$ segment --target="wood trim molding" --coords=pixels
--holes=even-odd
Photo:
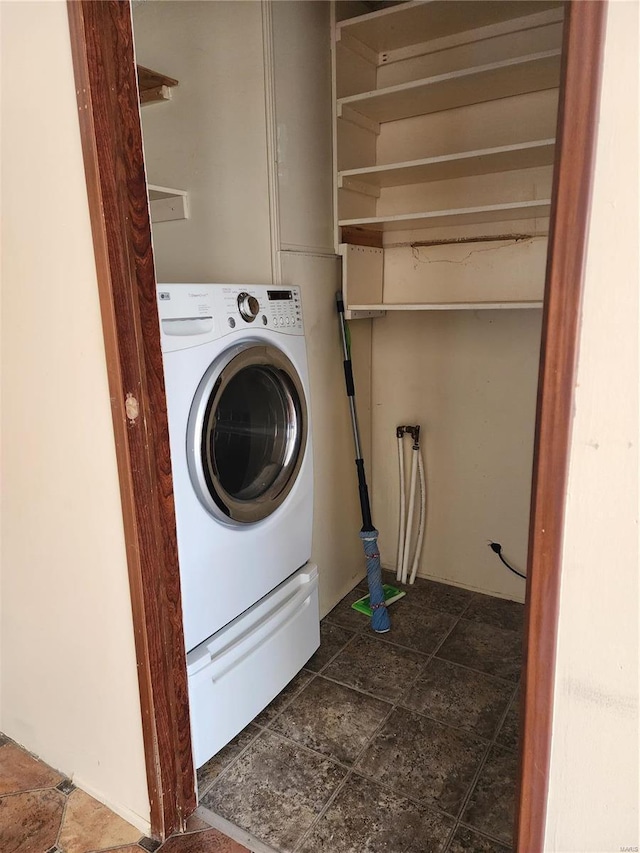
[[[516,812],[516,848],[519,853],[539,853],[543,852],[549,774],[564,517],[581,307],[594,165],[606,11],[605,0],[575,1],[566,4],[563,59],[544,308],[536,432],[528,565],[520,784]]]
[[[183,828],[187,817],[196,806],[194,770],[192,760],[176,534],[165,394],[155,291],[155,277],[141,135],[130,6],[128,0],[69,0],[68,9],[81,134],[105,343],[128,562],[142,714],[142,724],[153,835],[160,840]]]

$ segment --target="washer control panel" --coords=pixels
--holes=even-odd
[[[296,287],[277,289],[265,286],[225,287],[223,293],[227,329],[238,331],[249,328],[265,328],[280,332],[299,335],[303,334],[303,325],[300,290]]]
[[[259,334],[260,330],[301,337],[304,333],[300,290],[299,286],[279,289],[264,285],[176,284],[167,284],[158,284],[158,311],[160,320],[162,349],[164,353],[188,348],[232,334]]]
[[[267,323],[271,328],[297,330],[302,331],[302,314],[299,288],[278,290],[267,290]]]

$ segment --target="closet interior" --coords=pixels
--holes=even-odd
[[[525,581],[503,564],[489,543],[500,543],[506,562],[525,574],[539,354],[562,46],[563,4],[554,0],[426,0],[395,3],[334,2],[197,2],[134,2],[133,15],[157,282],[298,285],[301,290],[309,366],[315,485],[313,556],[320,578],[321,647],[286,689],[224,749],[196,771],[201,816],[253,850],[308,853],[508,851],[511,847],[517,764],[518,708]],[[396,431],[400,424],[420,424],[426,476],[426,524],[415,584],[402,586],[407,595],[390,607],[392,632],[375,637],[352,603],[366,594],[356,482],[335,302],[340,287],[349,321],[363,447],[385,581],[395,585],[400,496]]]

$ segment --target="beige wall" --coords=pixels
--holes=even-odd
[[[191,219],[154,224],[154,246],[159,281],[281,282],[301,285],[310,374],[312,427],[314,433],[315,503],[312,559],[319,565],[321,614],[330,610],[364,572],[359,532],[360,524],[347,401],[344,390],[335,301],[340,276],[333,248],[329,3],[321,2],[277,2],[269,5],[258,2],[144,2],[134,10],[137,61],[180,79],[171,102],[145,107],[142,112],[146,163],[150,182],[185,189],[190,193]],[[370,328],[366,322],[355,331],[355,345],[366,358],[360,360],[359,395],[366,445],[368,449],[369,393],[368,363]]]
[[[602,853],[636,848],[639,843],[638,734],[638,300],[639,263],[638,254],[638,3],[614,1],[608,7],[603,88],[575,402],[562,571],[551,771],[545,850],[560,853]]]
[[[442,311],[389,312],[385,318],[373,321],[373,512],[379,529],[382,564],[395,569],[399,489],[395,427],[402,423],[420,423],[427,480],[427,525],[419,575],[517,600],[524,601],[525,583],[506,569],[487,545],[488,539],[501,542],[506,557],[524,570],[526,561],[541,314],[540,310]]]
[[[166,282],[262,282],[271,280],[271,259],[261,7],[260,2],[214,2],[170,1],[166,2],[145,2],[134,8],[136,58],[139,63],[180,80],[172,92],[172,101],[149,104],[142,109],[145,153],[149,183],[189,191],[190,219],[156,223],[153,231],[158,280]]]
[[[1,3],[2,18],[2,575],[2,699],[0,728],[147,832],[149,813],[127,569],[95,271],[75,100],[66,6],[63,2]]]

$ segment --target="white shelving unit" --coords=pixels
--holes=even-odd
[[[376,257],[357,257],[343,245],[347,308],[366,317],[377,311],[540,308],[539,289],[524,296],[522,284],[514,288],[514,301],[504,300],[504,285],[497,299],[487,292],[481,300],[446,300],[431,297],[426,286],[424,302],[394,298],[392,281],[385,281],[385,248],[393,245],[398,272],[398,239],[407,241],[407,265],[412,264],[412,245],[427,246],[433,233],[440,244],[496,235],[496,241],[530,226],[532,239],[543,240],[550,211],[551,176],[555,153],[555,100],[545,97],[547,116],[540,117],[541,94],[557,89],[560,75],[562,3],[515,0],[416,0],[336,23],[334,35],[334,120],[337,244],[363,242]],[[537,96],[531,119],[525,105],[512,114],[511,105]],[[456,145],[461,127],[465,131]]]
[[[188,200],[188,195],[187,191],[148,184],[148,189],[151,214],[151,221],[154,223],[176,220],[187,219],[189,215]]]

